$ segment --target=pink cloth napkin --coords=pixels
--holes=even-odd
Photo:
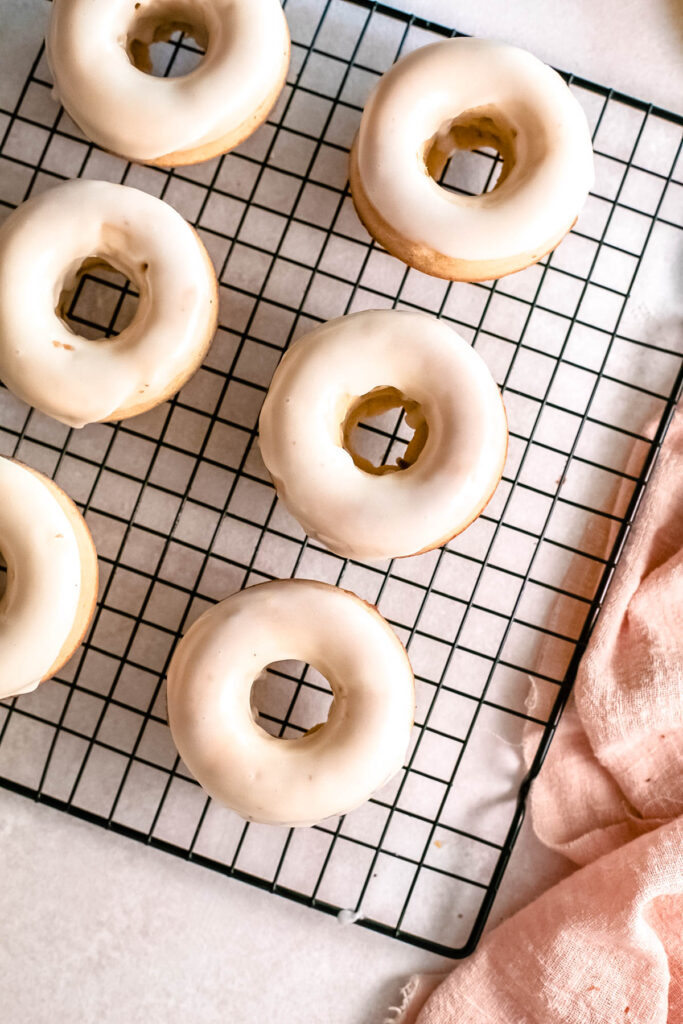
[[[390,1019],[401,1024],[674,1024],[683,1024],[683,412],[679,410],[671,427],[577,677],[572,705],[567,709],[530,798],[534,827],[541,840],[583,867],[487,935],[474,955],[442,980],[437,976],[415,976],[404,989],[402,1005]],[[538,699],[532,686],[531,706]]]

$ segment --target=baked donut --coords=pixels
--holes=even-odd
[[[6,585],[0,600],[0,699],[32,691],[43,681],[54,675],[71,656],[81,642],[92,617],[97,594],[98,576],[97,556],[88,527],[75,505],[54,482],[31,468],[8,458],[0,457],[0,552],[7,566]]]
[[[502,277],[536,262],[553,249],[572,226],[594,180],[590,132],[581,107],[559,75],[528,52],[496,41],[457,37],[422,47],[397,62],[379,81],[365,107],[350,160],[350,185],[356,210],[370,234],[393,255],[425,273],[452,280],[478,281]],[[495,147],[504,163],[494,190],[477,196],[459,195],[440,186],[437,181],[454,150]]]
[[[381,310],[360,312],[327,322],[295,342],[279,364],[262,408],[259,425],[261,454],[278,494],[308,534],[341,556],[372,560],[408,556],[442,545],[472,522],[487,504],[501,477],[507,449],[507,423],[500,392],[480,355],[442,320],[422,312]],[[361,418],[402,406],[414,435],[400,463],[376,467],[353,450],[352,431]]]
[[[170,205],[138,189],[102,181],[71,180],[30,199],[15,210],[0,228],[0,378],[21,399],[70,426],[80,427],[90,422],[118,420],[137,415],[175,394],[201,363],[216,329],[218,304],[216,276],[206,250],[196,233]],[[130,278],[139,291],[139,304],[131,323],[115,338],[90,340],[74,333],[62,317],[82,272],[99,263],[107,263]]]
[[[101,147],[134,161],[168,167],[202,162],[233,148],[255,131],[270,112],[284,84],[289,63],[290,44],[288,30],[280,0],[60,0],[54,0],[47,38],[47,55],[59,100],[84,133]],[[198,66],[186,75],[173,78],[153,77],[148,46],[167,39],[178,29],[194,37],[206,53]]]
[[[280,825],[310,825],[357,807],[401,768],[409,746],[415,705],[413,675],[404,647],[377,610],[354,595],[329,584],[297,579],[262,583],[231,596],[202,614],[181,640],[173,655],[167,678],[168,716],[172,735],[183,761],[208,793],[249,820]],[[299,659],[314,665],[328,680],[334,696],[327,720],[296,739],[274,738],[258,725],[250,697],[255,678],[269,665],[283,659]]]

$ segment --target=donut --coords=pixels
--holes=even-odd
[[[365,107],[350,159],[350,186],[357,213],[371,235],[392,254],[422,272],[451,280],[478,281],[498,278],[529,266],[554,249],[574,223],[593,182],[593,160],[590,134],[583,110],[559,75],[525,50],[497,42],[471,38],[455,38],[427,45],[402,58],[379,80]],[[504,163],[494,190],[478,196],[460,195],[439,185],[438,179],[454,150],[494,147]]]
[[[276,370],[260,414],[259,429],[261,454],[280,498],[309,535],[337,554],[360,559],[375,560],[412,555],[442,545],[470,524],[483,510],[500,480],[507,451],[507,421],[500,393],[482,357],[441,319],[418,311],[374,310],[352,314],[327,322],[293,343]],[[400,463],[376,467],[354,451],[352,433],[359,420],[402,405],[414,434]]]
[[[0,378],[21,399],[70,426],[81,427],[90,422],[119,420],[140,414],[175,394],[201,363],[216,329],[218,308],[217,281],[208,254],[196,233],[170,205],[138,189],[102,181],[70,180],[19,205],[0,228]],[[132,280],[140,295],[133,321],[115,338],[90,340],[74,333],[62,317],[83,270],[106,262]]]
[[[96,551],[87,525],[75,505],[55,483],[40,473],[12,459],[0,456],[0,552],[7,566],[6,585],[0,600],[0,699],[29,692],[58,671],[80,644],[91,620],[97,595],[98,571]]]
[[[166,167],[197,163],[228,151],[250,136],[267,117],[283,87],[289,63],[290,40],[280,0],[64,0],[54,0],[47,38],[47,57],[59,99],[75,123],[98,145],[129,160]],[[152,76],[149,45],[167,39],[178,29],[192,36],[206,53],[196,69],[175,79]]]
[[[333,815],[346,813],[367,799],[402,767],[409,745],[415,705],[413,674],[404,647],[378,611],[351,593],[325,583],[297,579],[273,581],[253,586],[225,599],[201,615],[175,648],[167,678],[168,719],[173,739],[184,762],[200,784],[212,796],[250,821],[291,826],[311,825]],[[299,659],[316,667],[327,679],[334,695],[327,720],[296,739],[274,738],[258,724],[250,696],[254,680],[269,664],[286,659]]]

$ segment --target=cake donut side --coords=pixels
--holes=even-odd
[[[325,583],[298,579],[267,582],[236,593],[202,614],[175,648],[167,678],[168,717],[173,739],[186,765],[209,794],[250,821],[301,827],[352,810],[393,777],[404,763],[411,735],[415,704],[413,673],[404,646],[376,609],[349,592]],[[269,664],[294,658],[313,665],[328,681],[334,695],[327,720],[297,739],[283,739],[270,735],[257,722],[250,695],[254,681]]]
[[[41,682],[53,676],[71,656],[80,644],[92,618],[97,594],[98,580],[97,555],[88,527],[74,503],[53,481],[27,466],[0,456],[0,551],[7,566],[6,587],[0,601],[0,699],[33,691]]]
[[[58,96],[69,114],[89,138],[107,150],[134,161],[165,167],[191,164],[210,159],[239,145],[266,119],[284,85],[289,64],[290,39],[280,0],[54,0],[47,38],[47,56]],[[194,37],[205,52],[198,66],[185,75],[171,78],[154,77],[148,47],[180,30]]]
[[[137,189],[107,181],[69,180],[25,202],[12,213],[0,228],[0,378],[17,396],[47,414],[73,427],[139,415],[176,393],[200,365],[214,336],[218,314],[218,291],[215,273],[205,248],[194,229],[168,204]],[[73,332],[63,315],[81,274],[99,263],[108,264],[130,278],[140,293],[134,318],[116,337],[89,339]]]
[[[498,278],[530,266],[556,247],[573,225],[593,183],[593,155],[587,120],[578,102],[559,75],[528,52],[496,41],[457,37],[428,45],[401,59],[382,76],[366,104],[350,158],[350,186],[357,213],[371,235],[393,255],[424,273],[451,280],[480,281]],[[454,150],[487,147],[497,149],[502,160],[502,172],[492,191],[479,195],[462,195],[441,186],[437,181]]]

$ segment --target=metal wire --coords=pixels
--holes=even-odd
[[[137,419],[73,432],[0,392],[0,449],[52,475],[82,507],[98,545],[103,586],[89,637],[56,681],[0,706],[0,784],[128,836],[327,912],[353,909],[367,927],[446,955],[467,956],[478,942],[521,825],[529,786],[542,763],[681,390],[681,354],[629,325],[636,276],[655,232],[679,232],[681,118],[573,76],[564,75],[591,119],[599,175],[586,213],[556,253],[515,277],[484,285],[451,285],[422,276],[386,256],[366,235],[351,211],[346,174],[348,149],[368,90],[393,59],[430,39],[455,33],[367,0],[288,0],[293,46],[290,82],[268,123],[236,152],[207,164],[164,172],[123,163],[93,147],[51,99],[42,49],[12,111],[0,111],[0,211],[67,176],[106,177],[148,189],[178,207],[197,227],[216,263],[222,292],[219,334],[201,372],[169,403]],[[305,537],[276,498],[258,454],[256,427],[259,406],[282,349],[311,325],[343,312],[374,306],[424,308],[450,320],[483,354],[504,391],[511,427],[511,455],[497,496],[475,526],[440,551],[378,567],[333,556]],[[358,811],[307,831],[248,825],[207,799],[174,754],[165,723],[164,677],[176,637],[213,601],[250,583],[283,575],[311,576],[346,586],[378,604],[409,648],[417,679],[417,725],[406,771]],[[299,735],[314,722],[327,686],[307,666],[278,667],[263,725],[280,736]],[[136,297],[131,289],[93,271],[83,276],[68,311],[73,323],[108,336],[119,331]],[[503,753],[528,724],[537,726],[534,762],[510,792]],[[382,462],[394,457],[407,429],[399,415],[364,427],[366,439]],[[163,50],[164,74],[197,55],[192,42],[179,36]],[[490,187],[497,157],[479,152],[470,161],[471,186]],[[529,671],[546,692],[546,712],[530,714],[524,702]],[[534,653],[540,643],[552,655],[541,672]],[[549,617],[549,609],[563,601],[572,616]],[[565,573],[569,563],[585,568],[580,580]],[[467,795],[474,778],[480,781],[476,801]],[[608,538],[608,547],[596,544],[590,530]]]

